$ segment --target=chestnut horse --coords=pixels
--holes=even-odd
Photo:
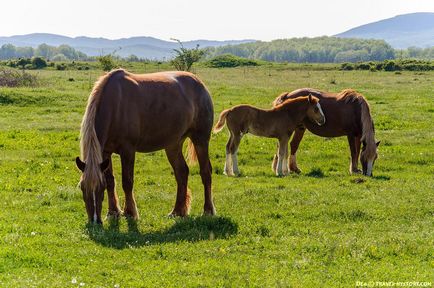
[[[239,175],[237,155],[238,147],[244,134],[251,133],[254,135],[278,139],[278,149],[277,166],[274,170],[277,176],[282,176],[287,174],[288,142],[294,130],[306,117],[322,126],[326,122],[318,98],[310,95],[306,97],[299,97],[295,99],[289,99],[269,110],[264,110],[248,105],[239,105],[221,112],[218,122],[214,128],[214,132],[217,133],[222,130],[226,122],[230,133],[230,137],[226,146],[226,160],[224,169],[224,173],[229,176]]]
[[[318,97],[328,123],[321,126],[317,125],[308,119],[304,119],[303,124],[298,127],[295,132],[290,144],[291,148],[290,163],[290,171],[298,173],[301,172],[296,163],[296,154],[299,144],[303,137],[306,128],[314,134],[323,137],[332,137],[347,136],[351,154],[350,173],[359,173],[358,164],[359,154],[364,176],[365,175],[371,176],[374,163],[377,157],[377,148],[380,142],[375,142],[375,137],[374,124],[370,112],[370,108],[366,99],[360,94],[353,90],[349,89],[344,90],[339,93],[332,93],[320,91],[309,88],[304,88],[282,94],[273,102],[273,106],[277,106],[288,99],[296,98],[302,95],[311,94]],[[361,144],[363,144],[361,154],[360,151]]]
[[[90,95],[81,127],[81,152],[82,162],[77,156],[76,161],[77,166],[82,172],[80,183],[89,221],[102,223],[101,216],[102,204],[105,188],[108,193],[108,216],[117,217],[122,214],[118,201],[113,173],[111,155],[115,153],[120,155],[122,170],[122,185],[125,195],[124,215],[138,220],[138,214],[133,191],[135,152],[149,152],[164,149],[174,172],[177,183],[177,194],[175,206],[170,215],[177,216],[184,216],[188,214],[190,205],[190,196],[187,184],[189,169],[184,159],[182,149],[185,138],[190,137],[189,154],[197,156],[200,167],[200,173],[204,187],[205,195],[204,214],[215,215],[215,210],[211,193],[211,164],[209,160],[208,149],[213,120],[213,105],[210,95],[202,82],[194,74],[183,72],[166,72],[138,75],[119,69],[110,72],[96,82]]]

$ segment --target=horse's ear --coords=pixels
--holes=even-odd
[[[379,142],[376,142],[376,146],[378,147],[381,141],[377,141]]]
[[[311,103],[312,103],[312,95],[313,94],[309,93],[308,98],[308,102]]]
[[[109,166],[109,162],[110,163],[109,159],[104,160],[100,165],[100,168],[103,173]]]
[[[75,159],[77,168],[81,171],[84,172],[86,164],[85,163],[81,161],[79,157],[75,157],[77,158]]]

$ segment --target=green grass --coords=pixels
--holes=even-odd
[[[79,127],[90,90],[100,71],[39,71],[40,85],[34,88],[0,88],[0,196],[2,207],[0,211],[0,287],[77,287],[82,283],[87,287],[253,287],[341,287],[355,286],[357,281],[434,281],[434,129],[433,72],[404,72],[400,74],[367,71],[347,72],[334,70],[327,66],[312,66],[310,70],[302,65],[277,65],[227,69],[196,68],[196,72],[207,85],[213,97],[216,117],[224,109],[236,104],[247,103],[266,108],[279,93],[303,87],[311,87],[331,91],[352,87],[365,95],[370,103],[376,127],[376,138],[382,142],[372,178],[348,174],[349,150],[345,137],[328,140],[307,133],[299,148],[298,161],[303,174],[276,178],[271,171],[271,163],[277,141],[248,135],[242,139],[239,154],[241,177],[231,178],[222,175],[227,130],[211,137],[210,154],[213,167],[213,190],[218,217],[202,217],[203,193],[197,165],[191,168],[189,185],[193,192],[191,216],[185,219],[173,219],[166,217],[175,203],[176,183],[164,153],[136,154],[135,191],[141,219],[137,223],[122,219],[117,223],[105,221],[103,226],[88,226],[80,189],[76,186],[80,176],[73,159],[79,154]],[[136,64],[128,68],[135,72],[149,72],[157,68]],[[117,155],[114,159],[115,176],[120,184],[120,164]],[[123,194],[118,184],[118,191],[122,202]]]

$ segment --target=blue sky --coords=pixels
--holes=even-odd
[[[68,1],[40,0],[36,1],[13,0],[1,2],[0,36],[8,36],[40,32],[60,34],[70,36],[80,36],[103,37],[112,39],[135,36],[151,36],[167,40],[171,38],[176,38],[184,41],[196,39],[213,39],[217,40],[240,39],[249,39],[268,40],[293,37],[333,35],[357,26],[402,14],[417,12],[434,12],[434,0],[329,0],[325,1],[303,0],[269,0],[265,1],[225,0],[214,1],[196,0],[165,0],[151,1],[129,0],[80,0]]]

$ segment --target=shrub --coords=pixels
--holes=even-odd
[[[342,63],[341,66],[341,70],[349,71],[354,70],[354,67],[352,63]]]
[[[47,67],[47,61],[42,57],[32,57],[31,62],[32,66],[36,69],[41,69]]]
[[[55,65],[56,69],[57,70],[61,71],[66,70],[66,64],[64,63],[59,63]]]
[[[34,86],[37,84],[37,80],[36,76],[26,72],[9,69],[0,69],[0,87],[3,86],[9,87],[30,86]]]
[[[203,56],[204,55],[204,51],[199,49],[199,45],[195,46],[197,47],[193,49],[188,49],[183,46],[182,42],[176,39],[172,39],[177,41],[180,45],[180,49],[174,49],[174,50],[177,55],[170,63],[178,70],[181,71],[190,71],[191,68],[194,63],[199,61]]]
[[[229,67],[248,66],[258,66],[259,62],[252,60],[240,57],[229,54],[225,54],[214,57],[208,61],[207,61],[206,65],[210,67],[217,68]]]
[[[383,69],[386,71],[398,71],[402,70],[401,66],[393,60],[386,60],[384,64]]]
[[[114,59],[112,55],[110,53],[109,55],[105,55],[103,56],[97,57],[97,61],[98,60],[100,64],[102,69],[105,71],[109,71],[115,68],[116,64]]]

